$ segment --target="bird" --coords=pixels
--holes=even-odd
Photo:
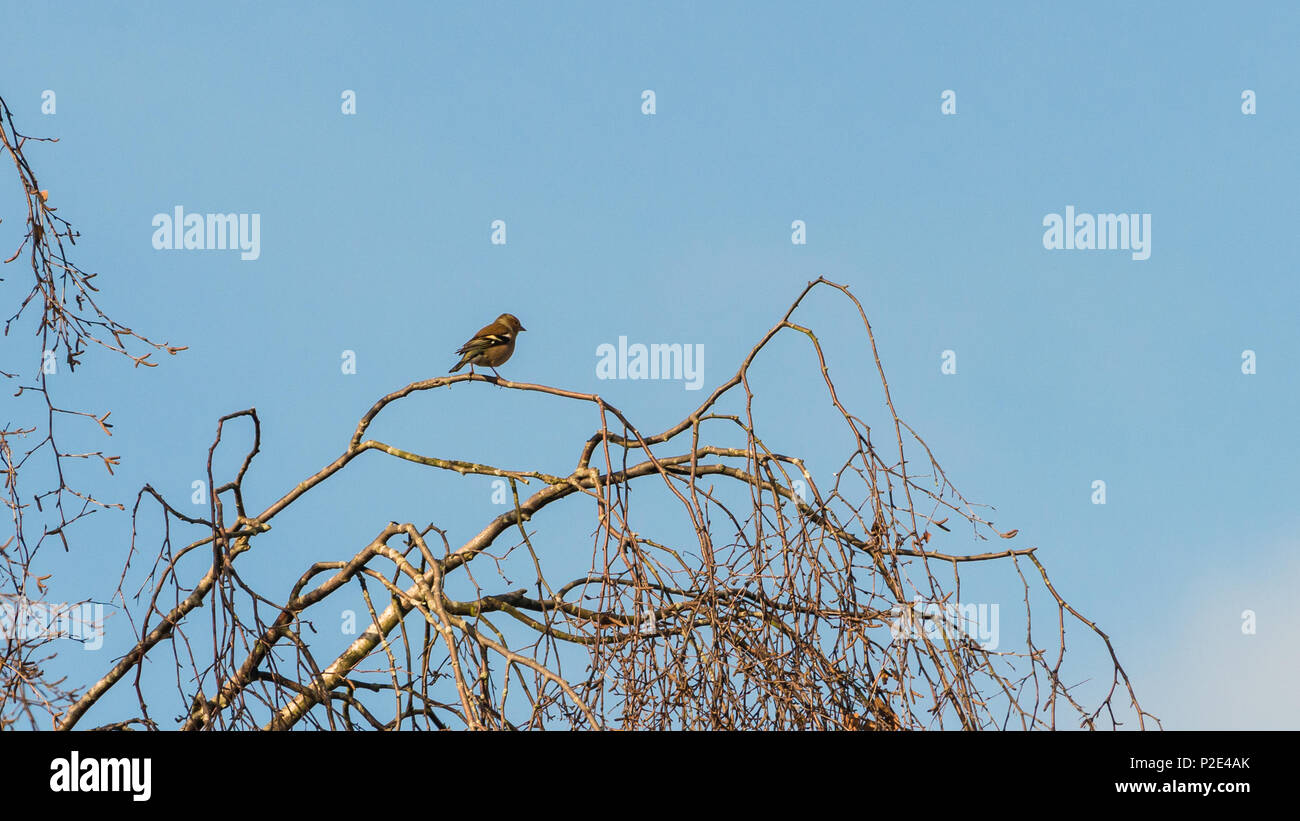
[[[448,371],[453,374],[468,364],[472,374],[474,365],[487,366],[500,378],[496,368],[506,362],[514,352],[517,334],[526,330],[517,317],[509,313],[503,313],[492,323],[482,328],[469,340],[455,351],[462,358]]]

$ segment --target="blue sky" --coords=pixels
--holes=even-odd
[[[0,89],[23,132],[61,139],[27,151],[44,188],[82,234],[75,260],[99,273],[107,311],[147,335],[190,348],[147,372],[100,355],[69,379],[63,398],[114,411],[114,440],[83,439],[124,457],[115,478],[86,471],[83,483],[127,504],[145,482],[185,503],[222,414],[256,406],[263,422],[262,454],[248,482],[258,510],[336,456],[373,400],[409,382],[445,373],[460,342],[504,310],[528,327],[503,376],[602,394],[648,431],[679,420],[703,398],[678,383],[597,380],[596,346],[628,340],[703,345],[705,391],[725,379],[812,278],[849,284],[870,315],[899,414],[923,435],[958,488],[1046,562],[1058,590],[1110,634],[1144,704],[1171,728],[1300,727],[1300,710],[1286,694],[1299,622],[1288,594],[1300,580],[1300,509],[1295,251],[1300,13],[1277,5],[1094,4],[1077,9],[1035,4],[819,4],[809,10],[774,4],[222,4],[208,8],[72,3],[7,7]],[[245,571],[288,581],[314,559],[349,557],[390,519],[437,523],[464,539],[495,513],[487,479],[436,474],[371,455],[282,519]],[[570,405],[475,384],[417,397],[380,420],[381,437],[414,451],[566,473],[597,420]],[[783,447],[833,471],[846,443],[832,439],[808,347],[791,338],[773,346],[756,369],[765,418]],[[826,342],[842,397],[875,425],[886,421],[853,307],[821,293],[799,314]],[[58,598],[102,597],[104,578],[117,579],[130,533],[130,514],[108,513],[80,527],[74,553],[48,553]],[[260,214],[261,256],[244,262],[235,251],[155,251],[151,219],[180,205],[188,211]],[[1151,214],[1151,255],[1043,248],[1043,218],[1070,206],[1081,212]],[[21,227],[12,172],[2,172],[0,247],[15,247]],[[108,655],[70,650],[63,658],[74,678],[98,678]],[[1109,672],[1097,645],[1077,634],[1078,671]],[[35,365],[20,333],[4,339],[6,367]],[[91,715],[110,722],[131,708],[125,686]],[[29,286],[15,263],[0,286],[6,306]],[[491,222],[506,220],[507,245],[490,243]],[[356,115],[340,113],[342,90],[356,91]],[[958,373],[940,373],[942,351],[956,351]],[[1242,635],[1242,611],[1258,614],[1258,634]],[[807,244],[790,243],[794,219],[807,222]],[[340,373],[342,351],[356,352],[357,373]],[[45,89],[57,93],[57,114],[40,113]],[[956,115],[941,113],[941,92],[956,92]],[[1241,373],[1245,349],[1257,352],[1258,373]],[[108,653],[127,647],[122,630],[109,630]],[[642,114],[642,90],[655,90],[656,113]],[[1091,503],[1096,479],[1107,483],[1106,505]],[[1256,93],[1257,114],[1242,113],[1244,89]],[[984,550],[988,545],[952,539],[949,550]]]

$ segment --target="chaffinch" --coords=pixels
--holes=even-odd
[[[448,373],[456,372],[468,364],[472,374],[474,365],[488,366],[500,377],[495,368],[505,363],[513,353],[518,333],[526,330],[514,315],[504,312],[491,324],[481,329],[468,341],[455,352],[462,357]]]

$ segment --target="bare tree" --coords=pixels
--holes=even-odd
[[[1118,723],[1112,708],[1117,691],[1144,728],[1148,719],[1112,650],[1111,686],[1097,704],[1086,706],[1075,699],[1062,675],[1067,621],[1082,625],[1110,649],[1109,638],[1057,594],[1032,547],[962,555],[931,550],[930,541],[955,515],[981,536],[1013,537],[980,518],[947,479],[926,444],[895,414],[866,313],[846,287],[818,278],[754,347],[735,374],[674,426],[649,436],[600,396],[472,374],[417,381],[381,399],[362,417],[340,456],[255,514],[248,511],[244,482],[262,445],[258,416],[251,408],[220,419],[208,471],[229,422],[252,425],[254,442],[235,475],[216,484],[209,521],[186,518],[149,487],[142,493],[173,519],[205,527],[207,534],[174,551],[168,541],[157,556],[135,648],[62,717],[69,728],[114,684],[141,673],[145,655],[169,639],[175,663],[187,669],[183,728],[369,727],[726,729],[741,728],[1053,728],[1061,706],[1083,727]],[[457,546],[435,524],[387,523],[347,561],[315,561],[287,592],[257,591],[234,567],[279,514],[370,450],[436,470],[508,479],[514,505]],[[566,476],[423,455],[367,436],[373,420],[392,404],[463,381],[480,381],[590,406],[596,431],[575,446],[578,466]],[[749,371],[771,340],[783,332],[804,335],[850,446],[831,486],[822,486],[799,457],[769,451],[756,425]],[[1042,584],[1057,604],[1054,654],[1031,634],[1017,652],[988,651],[943,612],[916,614],[909,601],[945,602],[960,590],[960,569],[969,562],[1002,564],[1019,576],[1028,608],[1030,588]],[[873,445],[871,428],[841,404],[816,333],[792,319],[806,294],[818,287],[835,289],[857,307],[891,420],[888,458]],[[546,523],[594,511],[590,570],[576,577],[557,579],[547,574]],[[344,651],[319,659],[304,628],[313,609],[341,597],[364,608],[370,623]],[[655,534],[672,529],[658,513],[638,517],[628,505],[632,484],[651,484],[673,499],[689,539],[671,543]],[[180,562],[192,554],[205,555],[206,572],[180,596]],[[517,574],[528,567],[533,580],[524,588],[492,589],[482,578]],[[214,607],[212,639],[186,628],[202,603]],[[925,452],[926,472],[911,474],[904,451],[909,445]],[[746,446],[725,447],[717,441],[738,431]],[[135,721],[155,722],[142,695]],[[474,591],[472,598],[448,594],[452,581]],[[721,409],[731,398],[741,402],[739,414]]]
[[[245,484],[264,443],[255,408],[220,418],[206,465],[210,500],[206,517],[187,516],[149,485],[138,493],[132,515],[137,528],[146,509],[160,510],[164,533],[137,591],[125,582],[142,549],[134,536],[116,593],[139,640],[103,677],[84,688],[21,702],[28,716],[39,702],[62,729],[77,727],[111,688],[130,681],[139,712],[103,717],[102,728],[160,727],[157,681],[174,675],[182,729],[399,728],[853,729],[1040,728],[1158,723],[1142,709],[1105,633],[1060,597],[1031,546],[972,553],[939,550],[957,519],[979,540],[1016,536],[998,531],[952,486],[929,447],[896,413],[867,314],[847,287],[821,278],[808,285],[729,377],[671,427],[650,435],[599,395],[466,373],[414,382],[378,400],[361,418],[337,458],[271,500],[251,499]],[[439,472],[497,477],[509,483],[513,504],[457,544],[436,523],[376,522],[374,536],[346,560],[310,562],[287,590],[274,590],[239,573],[239,558],[263,544],[274,519],[371,450]],[[577,465],[567,476],[425,455],[371,437],[371,424],[390,406],[467,381],[550,396],[591,414],[594,433],[573,444]],[[775,337],[801,336],[842,427],[826,439],[845,442],[841,467],[829,476],[765,445],[780,435],[757,421],[751,370]],[[794,318],[809,292],[829,289],[857,308],[863,361],[869,351],[883,398],[887,435],[879,448],[862,416],[843,405],[818,335]],[[961,601],[963,567],[998,567],[1024,590],[1025,641],[1010,651],[982,646],[947,606]],[[1065,675],[1067,626],[1092,634],[1110,653],[1109,685],[1088,703]],[[62,338],[70,366],[95,331],[125,353],[124,336],[162,350],[98,313],[79,321],[46,297],[52,338]],[[588,522],[593,536],[586,571],[557,577],[553,535],[576,522]],[[345,608],[367,613],[365,628],[340,650],[312,633],[312,618]],[[229,426],[244,426],[251,443],[231,475],[217,475]],[[48,242],[51,218],[29,170],[30,242]],[[1034,637],[1030,600],[1046,593],[1056,613],[1047,640]],[[53,269],[88,299],[88,277],[62,259],[61,245]],[[630,501],[633,486],[662,498],[676,514]],[[61,294],[44,268],[35,264],[39,293]],[[10,575],[28,583],[32,550]],[[183,546],[173,546],[172,531],[198,529]],[[11,484],[10,504],[20,525],[22,508]],[[508,401],[512,393],[494,390],[483,401]],[[911,469],[908,454],[923,454],[921,472]],[[146,664],[159,651],[174,665]],[[78,517],[63,515],[52,536]],[[20,136],[9,150],[21,159]]]
[[[0,377],[17,382],[14,396],[35,395],[39,402],[18,424],[8,418],[0,432],[0,472],[4,477],[4,502],[10,514],[11,530],[0,547],[0,607],[7,630],[0,631],[0,729],[21,721],[35,727],[73,701],[77,693],[61,680],[51,680],[43,668],[54,656],[50,643],[60,636],[52,630],[27,630],[28,623],[50,626],[68,606],[45,603],[49,575],[38,572],[38,553],[49,538],[56,537],[65,550],[70,548],[69,533],[77,522],[105,508],[123,509],[121,504],[102,501],[75,485],[76,461],[100,464],[111,474],[119,459],[100,450],[82,452],[66,449],[55,422],[69,416],[91,421],[102,435],[111,435],[110,414],[63,408],[55,399],[55,382],[49,378],[63,365],[70,375],[92,347],[130,358],[138,366],[153,367],[152,353],[161,349],[172,355],[185,348],[152,341],[110,318],[96,302],[95,274],[82,270],[68,255],[79,235],[50,203],[49,191],[42,189],[24,151],[28,143],[55,143],[55,139],[24,136],[14,126],[11,110],[0,97],[0,146],[12,161],[26,207],[26,230],[15,252],[3,262],[10,265],[23,257],[33,274],[32,285],[4,326],[5,338],[27,318],[34,320],[38,346],[25,354],[16,354],[6,347],[6,360],[27,355],[35,368],[29,382],[21,378],[22,366],[6,362]],[[29,494],[20,487],[20,471],[37,471],[37,462],[54,480]]]

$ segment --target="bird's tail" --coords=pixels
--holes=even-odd
[[[463,368],[477,355],[478,351],[462,350],[456,352],[462,355],[460,359],[449,371],[449,373],[455,373]]]

